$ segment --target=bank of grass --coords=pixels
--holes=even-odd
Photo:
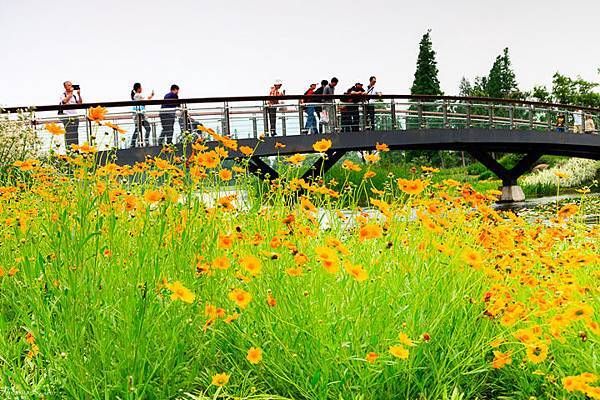
[[[562,382],[565,377],[598,370],[598,230],[565,219],[548,227],[491,211],[490,200],[465,187],[459,169],[426,175],[386,168],[370,180],[357,180],[354,189],[338,191],[322,184],[308,185],[301,191],[290,183],[301,171],[290,167],[275,186],[256,186],[250,173],[235,173],[236,184],[243,189],[262,191],[242,204],[220,192],[228,182],[220,164],[199,156],[192,163],[153,160],[127,170],[113,165],[98,169],[87,155],[73,154],[60,170],[25,161],[6,174],[0,188],[0,361],[2,398],[99,398],[146,399],[205,398],[384,399],[507,398],[563,398],[569,396]],[[342,209],[356,210],[368,190],[380,212],[379,216],[341,214]],[[261,349],[263,358],[252,364],[247,354],[251,348]],[[335,168],[327,178],[345,182],[346,172]],[[409,177],[411,185],[401,188],[390,178]],[[523,328],[531,338],[522,342],[514,335]],[[319,217],[328,216],[328,229],[322,229]],[[421,178],[442,184],[424,187]],[[212,193],[213,201],[204,200],[198,193]],[[556,315],[563,316],[559,325],[552,325]],[[539,346],[534,355],[527,353],[531,346]],[[417,220],[409,216],[417,208]]]

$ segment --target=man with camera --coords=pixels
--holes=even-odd
[[[59,110],[59,115],[64,115],[65,117],[61,118],[66,131],[65,136],[65,143],[68,147],[69,144],[78,144],[78,133],[79,119],[77,115],[77,110],[71,109]],[[82,104],[82,99],[80,93],[80,85],[74,85],[69,81],[65,81],[63,84],[65,90],[62,94],[60,100],[60,105],[78,104]]]

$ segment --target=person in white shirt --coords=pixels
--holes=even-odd
[[[141,139],[141,145],[144,146],[150,141],[150,136],[151,128],[149,123],[146,119],[144,114],[145,112],[145,106],[141,105],[133,106],[135,126],[134,132],[132,136],[130,147],[135,147],[139,132]],[[140,83],[136,82],[133,86],[131,93],[131,100],[136,101],[151,100],[154,95],[154,91],[146,98],[142,93],[142,87]],[[145,137],[142,133],[142,126],[146,132]]]
[[[77,115],[78,111],[73,109],[67,109],[65,110],[59,110],[59,114],[64,116],[61,119],[65,129],[65,142],[67,145],[72,144],[78,144],[78,133],[79,119]],[[82,104],[82,100],[79,85],[74,86],[71,81],[65,81],[63,84],[65,90],[60,97],[60,105],[78,104]]]
[[[573,128],[575,133],[583,133],[583,121],[582,112],[581,110],[577,110],[572,114],[573,116],[573,120],[574,126]]]
[[[368,99],[366,109],[367,107],[367,129],[371,130],[375,130],[375,104],[374,106],[375,101],[372,99]],[[375,89],[376,81],[376,77],[372,75],[369,79],[369,84],[366,89],[365,95],[371,96],[376,95],[381,95],[381,92],[377,92]]]

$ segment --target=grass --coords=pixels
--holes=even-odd
[[[489,209],[491,198],[469,188],[459,170],[431,173],[392,171],[393,179],[379,172],[370,180],[353,176],[356,185],[340,192],[320,184],[295,181],[301,170],[289,167],[279,182],[269,186],[256,185],[242,161],[234,178],[238,187],[256,192],[244,204],[218,194],[226,183],[219,178],[220,161],[197,155],[186,163],[169,155],[129,168],[96,166],[93,151],[81,150],[50,166],[29,161],[10,167],[0,185],[0,392],[3,398],[95,398],[148,399],[179,398],[353,398],[357,399],[561,398],[593,393],[593,383],[582,384],[570,395],[561,379],[598,370],[598,228],[576,223],[577,209],[562,209],[559,219],[538,224]],[[379,199],[377,216],[359,213],[366,197]],[[508,353],[512,363],[494,369],[495,351]],[[251,347],[262,349],[262,361],[252,365],[246,357]],[[333,170],[328,178],[347,183],[345,171]],[[224,386],[213,385],[213,377],[224,372],[229,378]],[[248,304],[231,295],[235,288],[252,297]],[[520,342],[513,334],[526,328],[532,337]],[[392,355],[390,346],[402,346],[407,358]],[[214,201],[203,200],[197,193],[213,193]],[[535,345],[542,348],[533,357],[525,351]],[[331,222],[325,230],[318,220],[325,215]],[[402,187],[394,178],[409,177]],[[366,359],[370,352],[378,355],[371,363]],[[501,338],[503,343],[496,348],[489,344]],[[421,177],[440,184],[424,185]]]

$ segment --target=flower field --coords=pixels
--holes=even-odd
[[[379,161],[375,153],[362,166],[347,161],[345,169],[366,174],[357,188],[336,192],[325,182],[300,180],[302,155],[287,158],[288,172],[267,187],[255,184],[244,158],[225,169],[223,159],[238,146],[234,140],[209,132],[221,144],[212,150],[200,142],[192,144],[192,154],[183,160],[166,149],[162,157],[127,167],[97,163],[96,148],[86,145],[42,162],[30,160],[16,162],[1,179],[0,188],[0,392],[2,398],[88,398],[125,399],[204,398],[387,399],[600,398],[599,361],[600,229],[579,223],[577,203],[561,207],[549,221],[528,222],[511,213],[491,209],[495,193],[481,194],[457,181],[429,182],[436,169],[424,168],[409,179],[392,180],[381,187],[372,186],[370,165]],[[223,192],[231,182],[252,194],[245,201]],[[360,210],[355,200],[359,192],[368,193],[373,211]],[[324,158],[330,143],[321,140],[314,147]],[[249,157],[254,149],[238,149]]]

